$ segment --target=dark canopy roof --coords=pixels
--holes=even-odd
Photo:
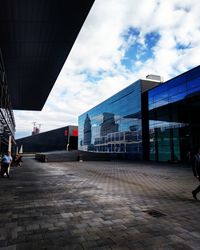
[[[13,109],[30,110],[41,110],[51,90],[62,67],[85,20],[94,0],[75,0],[71,1],[65,0],[0,0],[0,47],[2,51],[9,90],[11,97],[11,104]]]

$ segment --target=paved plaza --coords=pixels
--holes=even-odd
[[[91,249],[102,250],[106,249],[161,250],[182,249],[180,250],[200,249],[200,202],[193,199],[191,192],[198,184],[193,176],[190,168],[177,165],[171,165],[154,163],[89,162],[41,163],[29,158],[25,158],[22,167],[12,167],[10,174],[11,179],[0,178],[0,250],[18,250],[63,249],[76,250]]]

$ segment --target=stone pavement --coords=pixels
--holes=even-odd
[[[22,167],[12,167],[10,179],[4,178],[0,179],[0,250],[11,250],[70,249],[86,249],[105,250],[110,249],[161,250],[182,249],[180,250],[200,249],[200,202],[193,199],[190,191],[199,184],[192,175],[191,169],[175,165],[144,163],[98,162],[41,163],[29,158],[25,158]]]

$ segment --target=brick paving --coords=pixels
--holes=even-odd
[[[22,167],[12,167],[10,179],[0,178],[0,250],[26,250],[55,249],[59,250],[66,249],[73,250],[86,249],[105,250],[109,249],[164,250],[179,249],[183,250],[200,249],[200,225],[199,221],[200,203],[192,198],[191,190],[199,184],[192,175],[192,169],[175,165],[144,163],[94,162],[40,163],[30,158],[25,158]],[[151,216],[157,214],[154,210],[161,213],[160,217]]]

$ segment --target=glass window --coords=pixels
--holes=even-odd
[[[149,119],[151,119],[149,122],[149,154],[151,160],[168,161],[177,161],[181,160],[182,151],[181,146],[186,137],[181,137],[181,132],[183,129],[188,127],[187,119],[192,115],[188,113],[190,109],[184,113],[185,108],[188,104],[187,99],[190,98],[190,102],[191,104],[191,97],[199,95],[200,91],[200,66],[194,69],[164,83],[164,84],[153,89],[148,91],[148,97]],[[183,110],[180,108],[183,107]]]
[[[80,133],[79,144],[79,149],[81,150],[103,152],[119,152],[124,153],[131,152],[140,156],[140,158],[142,153],[141,138],[142,131],[141,126],[141,88],[140,81],[138,81],[113,96],[90,110],[79,117],[79,129]]]

